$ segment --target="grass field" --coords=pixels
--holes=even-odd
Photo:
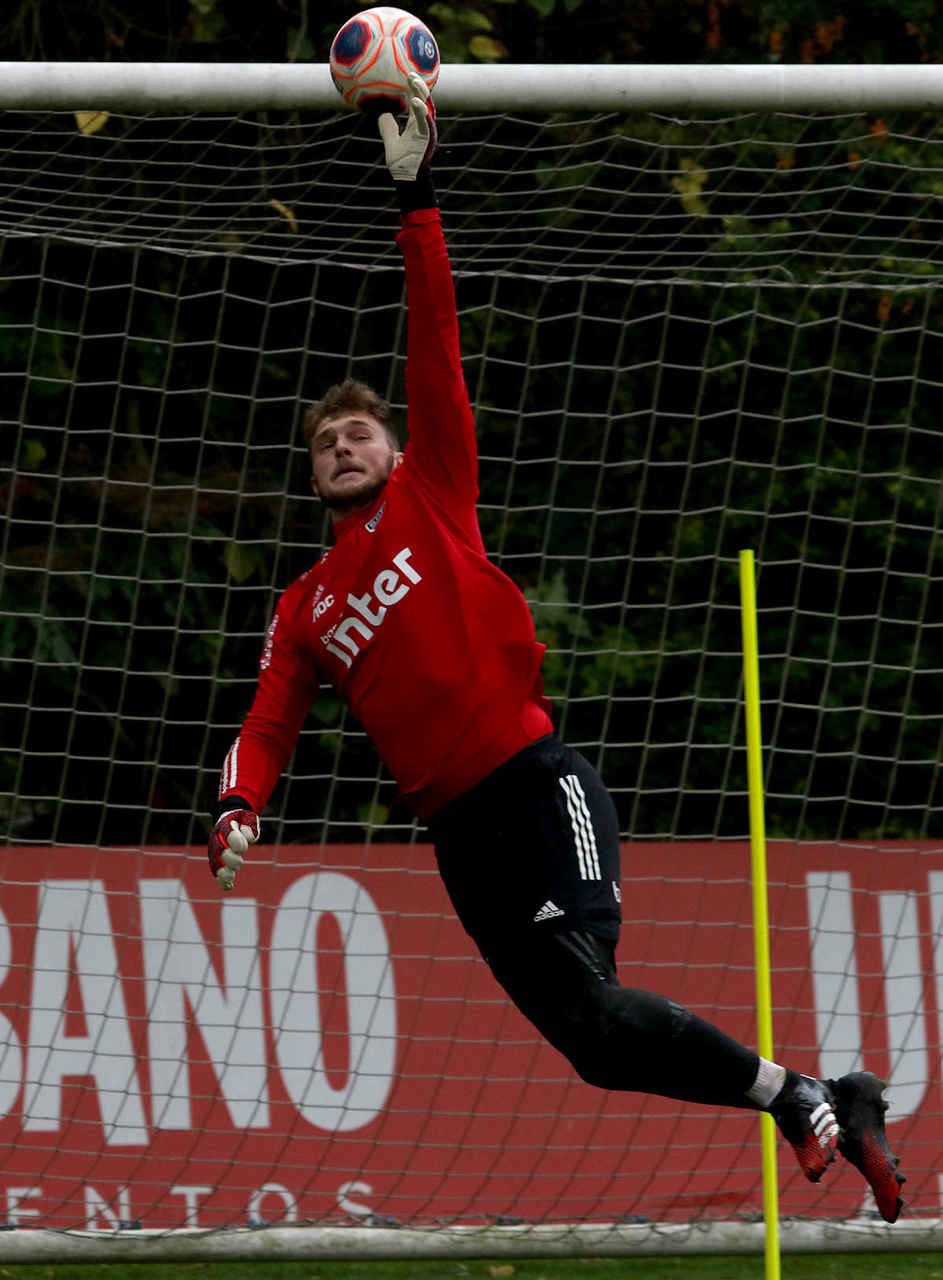
[[[538,1261],[405,1261],[323,1262],[319,1261],[107,1264],[28,1264],[0,1266],[0,1280],[269,1280],[409,1280],[563,1280],[623,1280],[627,1277],[659,1280],[763,1280],[764,1264],[761,1256],[741,1257],[636,1258]],[[943,1280],[943,1253],[935,1254],[871,1254],[783,1255],[782,1277],[791,1280]]]

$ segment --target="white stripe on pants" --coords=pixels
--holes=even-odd
[[[573,831],[581,878],[585,880],[601,880],[601,875],[595,837],[582,786],[577,774],[564,775],[559,780],[566,797],[567,807]]]

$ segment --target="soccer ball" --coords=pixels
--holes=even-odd
[[[407,111],[409,91],[407,77],[411,73],[418,73],[431,91],[437,79],[440,65],[437,45],[429,29],[417,18],[401,9],[383,6],[363,10],[347,21],[334,38],[330,52],[330,70],[336,88],[349,105],[374,116],[384,112],[401,113]]]

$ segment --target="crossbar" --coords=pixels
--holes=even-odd
[[[603,65],[445,64],[434,95],[442,112],[511,110],[543,113],[563,110],[685,112],[734,114],[743,111],[823,112],[836,114],[896,110],[943,110],[943,65],[771,65]],[[333,111],[345,109],[332,84],[327,64],[297,64],[2,62],[0,66],[0,108],[160,112],[235,112],[266,109]]]

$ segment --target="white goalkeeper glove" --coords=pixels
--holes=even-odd
[[[381,114],[377,120],[384,146],[386,163],[395,182],[414,182],[420,169],[428,165],[437,145],[437,130],[434,105],[428,88],[420,76],[412,72],[408,78],[410,93],[408,104],[409,116],[402,133],[392,113]]]
[[[210,834],[208,846],[208,859],[211,872],[223,890],[228,891],[234,887],[236,872],[243,866],[244,856],[250,845],[258,841],[260,833],[260,820],[254,812],[245,807],[238,807],[227,811],[218,818]],[[245,802],[238,797],[234,797],[243,806]]]

